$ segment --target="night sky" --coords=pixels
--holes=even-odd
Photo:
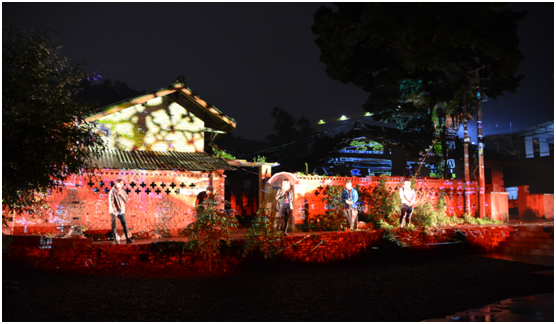
[[[270,114],[273,107],[281,107],[296,117],[304,116],[310,119],[318,131],[328,131],[343,125],[338,131],[348,132],[354,120],[317,125],[320,119],[330,121],[343,115],[352,116],[361,115],[367,94],[351,85],[332,80],[326,75],[324,64],[319,61],[320,52],[314,41],[316,37],[311,31],[314,13],[323,3],[110,3],[2,3],[3,23],[11,15],[23,30],[38,29],[41,21],[58,32],[57,44],[63,46],[61,54],[73,61],[87,59],[87,70],[96,70],[103,78],[127,83],[132,89],[150,92],[173,83],[179,75],[185,76],[188,87],[239,123],[233,135],[249,139],[264,140],[275,123]],[[526,59],[521,63],[519,73],[526,76],[515,94],[509,94],[483,104],[485,134],[510,132],[510,121],[513,131],[554,119],[554,3],[512,3],[507,7],[515,11],[529,10],[529,15],[519,23],[520,48]]]

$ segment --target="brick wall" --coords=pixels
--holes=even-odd
[[[66,188],[58,192],[52,192],[48,198],[49,211],[44,213],[42,217],[31,213],[24,213],[16,215],[12,224],[12,230],[14,234],[48,233],[58,233],[63,230],[62,224],[66,230],[73,225],[82,225],[86,227],[88,232],[110,231],[110,217],[108,211],[108,198],[112,183],[117,179],[124,179],[124,187],[128,192],[128,202],[126,206],[126,217],[129,230],[134,233],[144,230],[161,229],[167,229],[173,232],[185,227],[195,219],[194,207],[197,194],[205,189],[209,184],[209,174],[205,172],[147,171],[103,170],[95,175],[92,179],[87,176],[72,176],[65,183]],[[224,197],[224,176],[222,172],[213,172],[211,177],[215,192]],[[118,222],[118,228],[122,227]]]

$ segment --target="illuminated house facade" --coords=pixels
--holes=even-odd
[[[176,83],[170,86],[151,93],[127,100],[102,108],[100,112],[86,119],[97,123],[99,132],[103,133],[109,148],[121,151],[192,152],[204,152],[205,141],[215,139],[219,136],[232,130],[236,127],[235,121],[197,95],[183,83]],[[208,133],[211,137],[206,139],[204,135]]]
[[[223,171],[236,169],[222,159],[212,156],[205,152],[205,147],[218,136],[235,129],[235,121],[198,96],[183,83],[179,82],[147,94],[132,98],[102,108],[86,120],[97,123],[98,132],[102,134],[108,148],[100,158],[95,161],[98,168],[93,174],[70,175],[62,192],[51,192],[48,198],[48,209],[37,213],[23,213],[14,217],[13,234],[32,233],[56,233],[68,226],[78,225],[86,227],[88,233],[110,231],[110,217],[108,213],[108,194],[117,179],[123,179],[129,200],[126,206],[126,214],[129,230],[134,233],[156,229],[162,232],[175,232],[195,220],[195,201],[198,194],[211,184],[215,192],[224,197],[225,176]]]

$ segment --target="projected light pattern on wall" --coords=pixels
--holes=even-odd
[[[116,149],[124,151],[141,150],[152,151],[204,152],[204,139],[202,129],[204,129],[204,122],[189,112],[182,106],[174,102],[168,102],[161,97],[150,100],[146,103],[133,106],[99,119],[97,129],[104,134],[109,149]]]

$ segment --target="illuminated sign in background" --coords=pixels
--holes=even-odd
[[[169,102],[160,97],[142,104],[138,104],[102,118],[97,121],[99,131],[104,134],[108,149],[117,149],[123,151],[141,150],[149,151],[204,152],[204,139],[202,130],[205,126],[203,121],[187,111],[184,107],[174,102]]]
[[[348,147],[344,147],[343,149],[339,150],[339,153],[344,153],[367,154],[384,154],[384,145],[380,143],[362,137],[360,138],[356,138],[350,142]]]

